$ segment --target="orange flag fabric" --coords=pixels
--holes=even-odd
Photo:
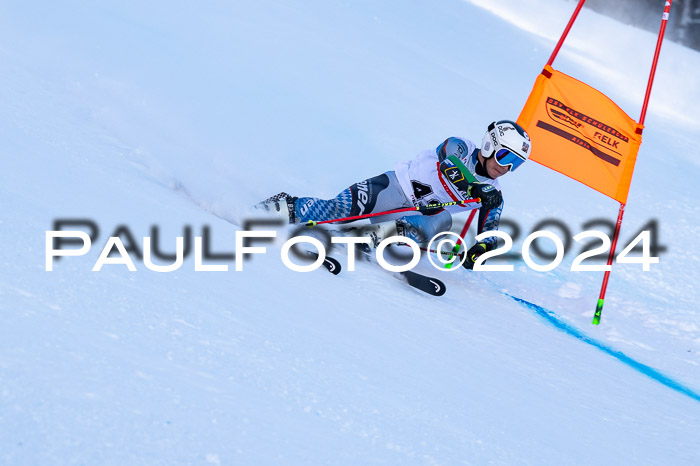
[[[605,95],[584,83],[553,69],[548,64],[538,78],[517,122],[528,132],[532,141],[533,149],[530,159],[572,178],[622,203],[626,203],[632,176],[641,140],[642,126],[632,119]]]

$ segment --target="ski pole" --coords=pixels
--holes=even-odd
[[[459,251],[464,238],[467,232],[476,213],[476,210],[472,210],[459,236],[459,241],[455,245],[452,251],[453,255],[457,255]],[[448,262],[450,263],[445,264],[445,268],[450,269],[452,266],[453,262]]]
[[[446,250],[439,251],[435,249],[429,249],[425,247],[419,246],[419,250],[430,253],[439,254],[443,255],[444,256],[449,256],[450,259],[454,257],[455,255],[461,257],[463,253],[454,253],[452,250],[448,251],[444,251]],[[407,244],[403,243],[399,243],[399,245],[403,245],[404,246],[409,247]]]
[[[481,202],[481,198],[472,199],[443,203],[430,204],[425,206],[411,207],[366,214],[320,221],[310,220],[305,224],[311,228],[319,224],[351,221],[397,213],[417,211],[422,212],[437,210],[446,207]]]

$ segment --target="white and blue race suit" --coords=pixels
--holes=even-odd
[[[440,172],[440,163],[451,155],[457,156],[479,182],[490,184],[500,191],[500,185],[497,180],[488,177],[485,170],[477,168],[479,150],[474,143],[464,138],[449,137],[435,149],[422,151],[414,159],[396,164],[393,170],[354,184],[332,199],[326,200],[304,196],[295,201],[295,215],[298,222],[305,223],[310,220],[319,221],[410,207],[424,206],[429,204],[446,203],[467,199],[467,194],[450,181],[448,174]],[[449,230],[453,224],[451,214],[479,208],[478,233],[497,229],[503,207],[503,201],[497,208],[485,209],[478,203],[471,203],[460,206],[450,206],[430,215],[414,212],[378,216],[371,219],[372,223],[396,220],[405,226],[404,234],[420,243],[427,242],[438,233]],[[496,237],[489,237],[484,242],[495,248]]]

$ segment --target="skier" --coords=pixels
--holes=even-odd
[[[395,169],[354,184],[332,199],[326,200],[310,197],[294,197],[282,192],[262,202],[257,206],[276,213],[292,224],[305,223],[310,220],[319,221],[410,207],[464,200],[470,198],[480,198],[481,202],[449,207],[427,215],[417,212],[383,215],[371,218],[371,224],[360,229],[360,234],[370,237],[372,247],[376,247],[384,238],[395,235],[405,236],[424,244],[438,233],[449,230],[452,225],[451,213],[479,208],[478,233],[497,229],[503,206],[503,199],[497,178],[516,169],[527,160],[531,151],[530,138],[521,126],[509,119],[490,123],[483,137],[480,150],[472,141],[458,137],[449,137],[435,149],[420,152],[415,159],[396,164]],[[473,245],[468,251],[464,266],[470,270],[479,256],[496,247],[496,237],[490,237]]]

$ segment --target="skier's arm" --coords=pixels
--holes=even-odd
[[[464,197],[480,198],[482,205],[489,209],[496,208],[502,204],[502,197],[500,192],[491,184],[479,182],[466,166],[469,150],[466,142],[460,138],[450,137],[437,147],[436,152],[438,159],[440,176],[444,179],[448,180]]]
[[[477,230],[477,234],[480,234],[485,231],[498,230],[500,219],[504,204],[502,199],[500,204],[498,207],[489,209],[482,206],[479,211],[479,221]],[[490,242],[495,246],[497,239],[494,237],[490,237],[483,240],[483,242]]]
[[[449,137],[436,148],[436,154],[440,162],[444,161],[448,156],[453,155],[463,160],[465,160],[469,155],[469,149],[466,142],[460,138],[454,137]]]

